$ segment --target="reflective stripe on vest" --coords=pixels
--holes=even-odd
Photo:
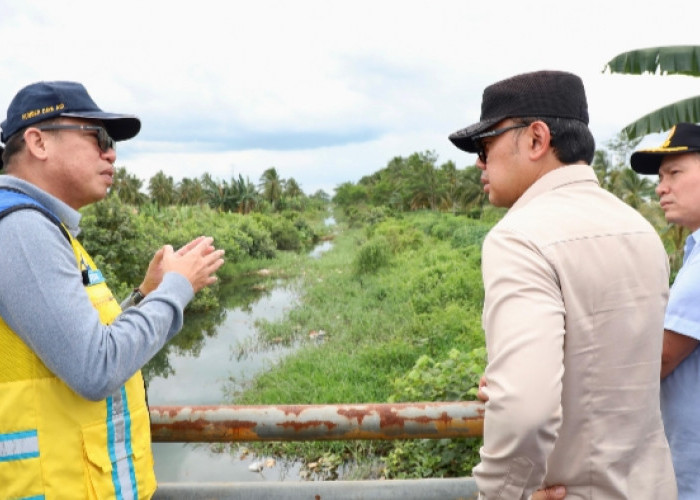
[[[28,431],[0,434],[0,461],[20,460],[30,458],[34,458],[39,456],[38,439],[36,430],[28,430]]]
[[[120,391],[107,399],[107,413],[108,449],[111,461],[116,465],[112,471],[112,478],[117,499],[138,498],[134,466],[132,458],[133,452],[131,445],[131,419],[128,410],[128,403],[125,389],[123,386]]]

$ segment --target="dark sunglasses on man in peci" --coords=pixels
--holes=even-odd
[[[61,124],[54,124],[52,125],[47,125],[36,127],[37,129],[42,131],[49,130],[76,130],[93,131],[97,132],[96,139],[97,137],[97,144],[101,151],[106,152],[112,149],[116,149],[116,144],[113,138],[108,133],[104,127],[93,125],[83,125]]]
[[[472,140],[477,150],[477,154],[482,163],[486,164],[487,158],[487,153],[482,142],[484,139],[496,137],[508,131],[529,126],[528,124],[522,123],[488,131],[474,136]]]

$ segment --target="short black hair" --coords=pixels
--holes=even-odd
[[[551,136],[550,144],[554,151],[556,157],[564,164],[572,164],[583,160],[587,164],[591,164],[595,151],[595,141],[589,127],[583,122],[576,119],[552,117],[529,117],[516,119],[517,122],[528,124],[528,125],[536,121],[542,121],[549,127]]]
[[[2,161],[0,164],[0,169],[4,169],[5,166],[9,164],[10,158],[23,150],[25,146],[24,137],[24,133],[30,125],[19,130],[7,139],[1,157]],[[60,122],[63,117],[56,117],[41,122],[30,126],[33,127],[37,127],[42,125]]]

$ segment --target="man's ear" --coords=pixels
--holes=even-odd
[[[532,161],[538,160],[544,156],[547,152],[551,150],[551,133],[547,124],[541,121],[535,121],[529,126],[530,141],[528,145],[530,147],[529,156]]]
[[[31,155],[41,160],[45,160],[48,155],[45,140],[44,142],[44,137],[40,130],[34,127],[30,127],[25,130],[23,135],[27,150]]]

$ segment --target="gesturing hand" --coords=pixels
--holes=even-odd
[[[165,247],[161,247],[154,255],[154,256],[150,262],[144,278],[142,282],[138,287],[141,292],[146,295],[158,287],[162,280],[165,271],[163,267],[163,256],[165,251]],[[179,256],[183,256],[206,238],[204,236],[200,236],[180,248],[176,253]],[[208,240],[211,244],[211,239]]]
[[[172,271],[177,272],[185,276],[191,284],[195,293],[203,288],[216,282],[217,278],[214,274],[224,263],[223,256],[225,251],[214,249],[212,237],[200,237],[186,245],[175,253],[171,245],[163,246],[162,265],[163,273]]]

